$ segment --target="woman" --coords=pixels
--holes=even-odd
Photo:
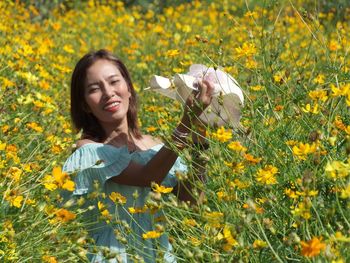
[[[178,183],[175,175],[176,171],[186,172],[186,167],[178,158],[177,151],[187,146],[186,138],[190,133],[190,127],[200,126],[195,120],[210,103],[212,98],[213,85],[208,82],[199,83],[197,92],[187,100],[183,116],[172,136],[172,147],[163,144],[157,139],[151,136],[141,134],[137,120],[136,95],[127,69],[121,61],[106,50],[100,50],[85,55],[77,64],[72,75],[71,88],[71,116],[74,125],[78,130],[82,130],[82,139],[77,142],[77,150],[69,157],[62,170],[71,173],[76,171],[74,196],[78,196],[85,207],[94,207],[83,215],[91,224],[89,231],[97,246],[108,248],[111,253],[103,253],[89,254],[89,259],[93,262],[130,262],[140,257],[146,262],[155,262],[157,258],[162,258],[167,262],[175,262],[167,236],[163,234],[157,239],[148,239],[145,235],[155,229],[155,222],[161,217],[161,211],[155,212],[149,211],[145,205],[146,198],[149,194],[153,183],[174,188],[180,200],[195,202],[190,192],[191,183]],[[196,136],[195,140],[201,140],[202,136]]]

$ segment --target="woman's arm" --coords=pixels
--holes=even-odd
[[[160,184],[174,164],[178,156],[176,152],[164,145],[159,151],[147,164],[143,165],[131,161],[127,168],[123,170],[123,172],[117,176],[113,177],[111,180],[119,184],[131,185],[135,186],[150,187],[152,182]],[[190,96],[186,102],[184,114],[181,121],[176,130],[181,133],[189,133],[191,126],[191,119],[198,118],[205,108],[210,104],[213,90],[214,88],[212,84],[206,80],[199,84],[199,91],[196,97]],[[185,145],[182,138],[181,138],[175,134],[171,137],[175,144],[180,148]]]

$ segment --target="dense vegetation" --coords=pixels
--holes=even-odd
[[[149,209],[163,208],[166,212],[165,226],[157,225],[156,232],[145,236],[152,239],[165,232],[169,234],[178,262],[280,262],[293,261],[350,262],[350,221],[349,205],[350,191],[350,122],[349,45],[350,41],[349,10],[343,8],[340,14],[338,9],[321,1],[320,6],[292,1],[264,1],[258,5],[226,0],[202,2],[198,1],[166,6],[156,12],[137,5],[127,7],[121,2],[86,1],[77,5],[58,2],[42,15],[42,6],[1,1],[0,42],[0,100],[0,191],[2,198],[0,213],[0,262],[84,262],[88,244],[92,244],[80,219],[84,209],[79,208],[79,203],[58,207],[60,189],[74,190],[73,178],[61,172],[60,167],[71,152],[79,135],[71,127],[69,112],[69,87],[70,75],[77,60],[89,50],[104,48],[111,50],[124,60],[130,70],[140,98],[140,123],[144,132],[167,139],[178,120],[181,112],[180,104],[146,89],[151,75],[155,74],[170,77],[175,73],[186,72],[191,64],[199,63],[222,68],[236,78],[244,91],[245,99],[240,128],[225,127],[207,128],[211,149],[201,154],[207,159],[208,181],[206,185],[197,184],[206,191],[206,201],[200,207],[192,208],[176,201],[173,195],[159,192],[150,197]],[[185,151],[180,154],[185,160],[189,160],[189,153]],[[102,207],[101,220],[105,220]]]

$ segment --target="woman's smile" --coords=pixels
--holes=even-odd
[[[103,109],[109,112],[115,112],[119,109],[120,103],[120,101],[112,101],[107,103],[106,104],[103,108],[105,108]]]

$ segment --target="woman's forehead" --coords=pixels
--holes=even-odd
[[[87,70],[87,72],[86,76],[87,80],[99,79],[101,78],[105,79],[109,78],[113,76],[122,76],[121,72],[120,71],[115,63],[111,61],[103,59],[100,59],[93,63]]]

